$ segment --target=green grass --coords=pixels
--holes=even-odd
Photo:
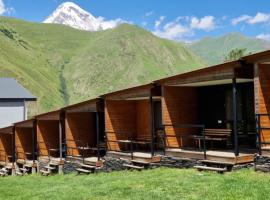
[[[114,199],[132,199],[136,200],[141,199],[157,200],[176,199],[176,200],[183,199],[233,199],[237,200],[252,199],[267,199],[270,195],[270,174],[257,173],[252,170],[241,170],[221,175],[216,173],[204,172],[202,173],[192,169],[173,169],[159,168],[161,169],[150,170],[139,172],[129,172],[125,171],[108,173],[103,173],[86,176],[77,176],[74,174],[59,176],[44,177],[37,175],[22,177],[9,177],[1,179],[0,195],[0,199],[54,199],[87,199],[91,200]]]
[[[58,108],[64,105],[79,102],[111,91],[142,84],[167,76],[201,67],[203,66],[203,61],[182,44],[158,38],[149,32],[139,27],[131,25],[124,24],[114,29],[96,32],[89,32],[77,30],[66,26],[50,24],[33,23],[11,18],[0,17],[0,77],[5,76],[10,76],[15,78],[35,95],[38,97],[38,113],[47,111]]]

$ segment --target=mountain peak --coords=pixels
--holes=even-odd
[[[57,8],[48,18],[44,20],[44,23],[50,23],[61,24],[69,26],[77,29],[89,31],[97,31],[104,30],[109,28],[113,28],[124,22],[123,20],[119,19],[107,21],[105,21],[103,17],[95,17],[90,13],[83,9],[79,6],[76,4],[72,2],[65,2],[61,4],[57,7]]]

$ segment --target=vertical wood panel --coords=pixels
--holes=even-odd
[[[164,86],[163,88],[162,107],[163,123],[166,124],[176,125],[179,124],[197,124],[197,93],[195,88],[187,87],[180,87]],[[165,126],[165,132],[167,136],[168,136],[166,142],[168,146],[178,148],[183,146],[192,145],[190,139],[178,139],[174,136],[178,133],[185,134],[189,134],[194,131],[190,129],[178,128],[171,126]]]
[[[42,155],[48,155],[49,153],[49,148],[58,149],[59,147],[59,121],[55,120],[38,120],[37,123],[37,139],[39,147],[39,153]],[[50,145],[46,145],[44,142],[48,143]]]
[[[148,139],[151,135],[151,131],[150,116],[150,102],[151,101],[147,100],[136,101],[136,109],[137,115],[136,113],[137,129],[137,137],[148,137]]]
[[[83,113],[68,113],[66,114],[65,123],[67,146],[73,148],[73,147],[77,148],[81,146],[85,146],[87,145],[90,147],[96,147],[96,128],[95,113],[85,112],[81,112]],[[77,149],[73,149],[73,151],[69,148],[67,154],[70,155],[73,153],[73,155],[79,155],[80,153]]]
[[[105,129],[107,133],[107,138],[108,140],[112,140],[127,139],[136,132],[136,106],[135,101],[115,100],[106,100],[105,105]],[[108,142],[107,147],[108,145],[108,150],[113,150],[118,151],[124,148],[125,145],[123,145],[113,142]],[[115,134],[115,132],[126,133],[125,135],[119,135]]]
[[[256,75],[257,75],[254,79],[255,100],[255,107],[256,113],[260,114],[264,114],[266,113],[270,114],[270,65],[268,64],[259,64],[258,66]],[[261,138],[262,142],[270,142],[270,130],[262,130],[261,133]],[[270,118],[267,116],[261,116],[261,126],[264,127],[270,127]]]
[[[33,153],[32,152],[33,145],[32,140],[32,128],[28,128],[16,127],[15,134],[15,143],[17,154],[17,158],[20,159],[26,159],[25,154],[27,152]]]

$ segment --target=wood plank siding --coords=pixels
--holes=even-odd
[[[13,144],[12,140],[13,138],[12,134],[2,134],[1,132],[0,137],[0,161],[5,162],[3,161],[7,161],[12,162],[12,158],[9,156],[12,156],[13,150],[12,151]]]
[[[255,67],[254,90],[255,90],[255,110],[256,114],[270,114],[270,64],[260,64],[256,66]],[[261,141],[264,142],[270,142],[270,130],[262,130],[261,133]],[[270,127],[270,117],[268,116],[261,116],[260,121],[261,121],[260,125],[263,127]],[[270,145],[265,145],[268,146]]]
[[[26,153],[32,153],[33,149],[33,143],[32,132],[32,128],[26,127],[16,127],[15,130],[15,145],[17,157],[17,159],[27,159],[25,152]]]
[[[39,155],[44,156],[48,156],[49,154],[49,149],[58,149],[59,147],[59,121],[57,120],[37,120],[37,140],[39,152]]]
[[[107,134],[107,139],[111,141],[122,140],[126,140],[131,138],[151,136],[150,125],[150,104],[149,100],[141,100],[137,101],[129,100],[106,100],[105,105],[105,129]],[[126,145],[113,142],[107,142],[108,150],[112,150],[119,151],[126,147],[124,146]]]
[[[166,142],[166,146],[178,148],[188,145],[191,145],[191,140],[187,138],[183,139],[176,137],[177,134],[190,134],[195,130],[188,128],[178,128],[174,126],[181,124],[196,124],[198,115],[197,110],[197,95],[196,88],[186,87],[163,86],[162,91],[163,95],[162,96],[162,119],[165,126]]]
[[[81,147],[92,147],[96,146],[96,113],[90,112],[75,112],[73,113],[66,113],[65,118],[65,125],[66,139],[67,151],[67,155],[80,155],[80,151],[76,148]]]

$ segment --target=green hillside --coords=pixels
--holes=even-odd
[[[103,93],[148,82],[152,80],[177,73],[186,71],[203,66],[203,61],[189,51],[186,47],[181,44],[158,38],[149,32],[136,26],[124,24],[114,29],[97,32],[87,32],[74,29],[61,25],[33,23],[22,21],[22,20],[0,17],[0,77],[10,76],[15,78],[35,95],[39,98],[38,106],[38,112],[48,111],[59,107],[65,105],[91,98]]]
[[[270,49],[270,43],[266,41],[254,38],[250,38],[242,35],[238,33],[230,33],[219,37],[207,37],[194,43],[189,46],[193,51],[194,53],[198,55],[210,65],[219,63],[224,61],[225,56],[233,49],[240,48],[247,48],[246,52],[249,53],[254,53],[268,49]]]

